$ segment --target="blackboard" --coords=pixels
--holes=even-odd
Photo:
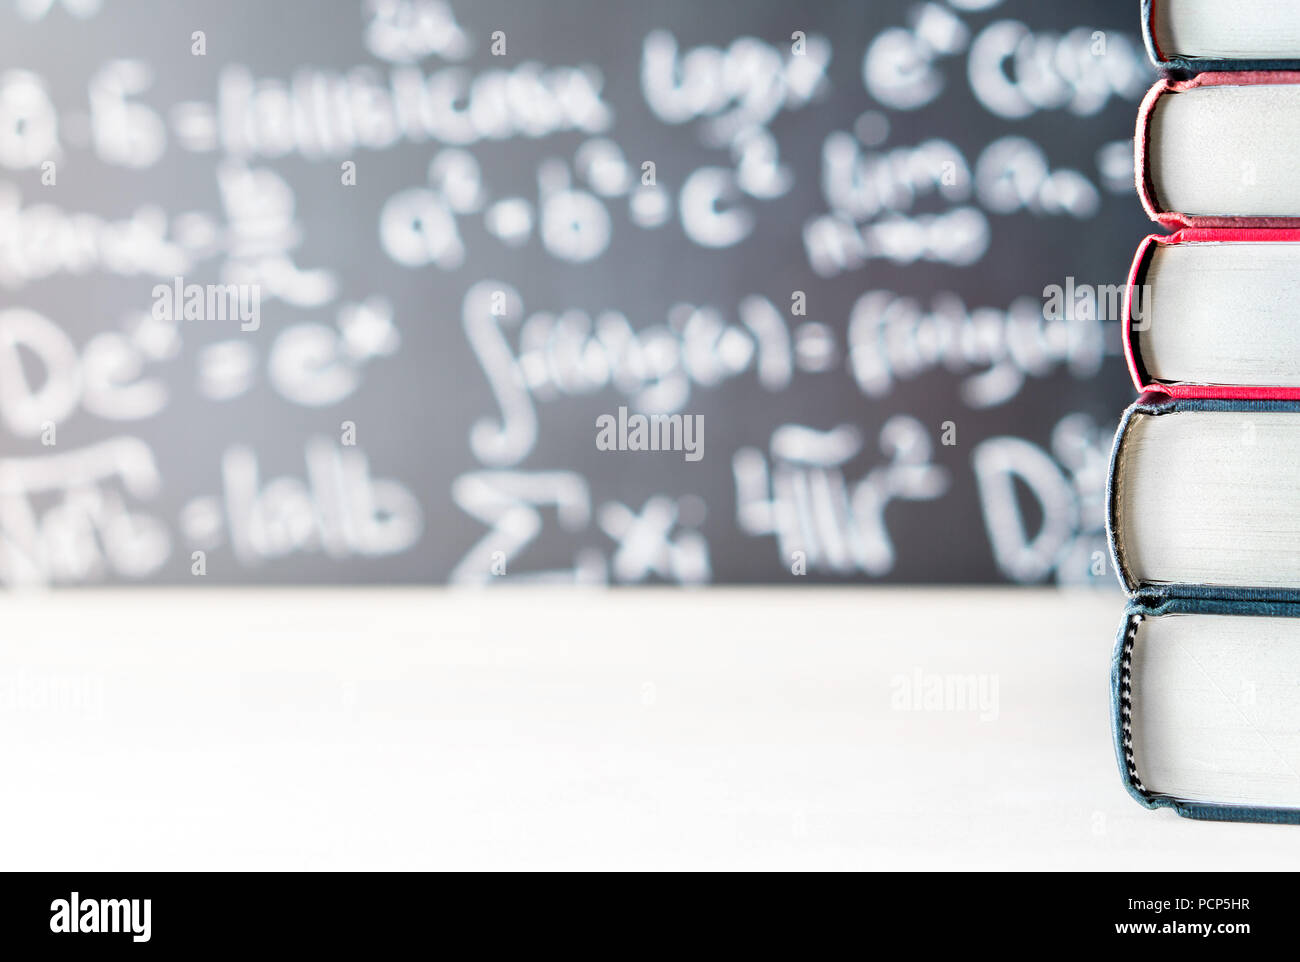
[[[110,583],[781,583],[790,581],[1111,583],[1101,521],[1106,456],[1118,413],[1129,398],[1113,297],[1146,224],[1132,190],[1131,136],[1137,101],[1154,77],[1137,37],[1137,3],[964,0],[861,3],[358,0],[196,3],[161,0],[0,0],[0,582],[10,586]]]

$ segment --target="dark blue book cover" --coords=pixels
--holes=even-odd
[[[1155,29],[1154,20],[1156,5],[1167,0],[1141,0],[1141,27],[1144,42],[1151,60],[1160,69],[1175,75],[1188,75],[1210,71],[1244,71],[1291,70],[1300,69],[1300,59],[1266,59],[1251,60],[1236,58],[1191,58],[1174,56],[1161,51]]]
[[[1201,412],[1236,412],[1244,414],[1300,413],[1300,400],[1237,400],[1217,398],[1175,398],[1159,392],[1146,392],[1125,411],[1116,434],[1111,454],[1106,497],[1106,531],[1112,562],[1124,588],[1133,598],[1157,605],[1168,599],[1179,598],[1213,600],[1244,604],[1300,603],[1300,587],[1235,587],[1186,583],[1145,583],[1130,569],[1121,546],[1125,540],[1117,529],[1120,458],[1127,433],[1136,415],[1164,417]]]
[[[1183,817],[1207,820],[1300,824],[1300,809],[1279,807],[1220,804],[1186,800],[1151,791],[1143,784],[1134,761],[1132,727],[1132,657],[1136,633],[1143,620],[1179,614],[1235,615],[1245,617],[1300,617],[1300,605],[1281,602],[1267,603],[1205,598],[1171,598],[1152,604],[1135,597],[1126,609],[1120,626],[1112,660],[1111,679],[1111,718],[1114,747],[1124,787],[1134,799],[1147,808],[1171,808]]]

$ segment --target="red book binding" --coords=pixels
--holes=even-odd
[[[1300,227],[1280,228],[1187,228],[1168,235],[1148,235],[1139,245],[1128,276],[1122,315],[1124,351],[1131,377],[1138,393],[1157,392],[1176,398],[1199,398],[1255,400],[1300,400],[1300,387],[1181,384],[1168,384],[1152,381],[1147,374],[1135,345],[1132,328],[1132,302],[1135,290],[1143,283],[1147,266],[1155,247],[1188,243],[1261,242],[1283,242],[1300,243]]]
[[[1201,73],[1183,80],[1164,78],[1156,82],[1145,96],[1139,109],[1135,133],[1135,174],[1137,191],[1145,210],[1150,218],[1171,229],[1190,227],[1196,228],[1219,227],[1300,228],[1300,217],[1231,217],[1190,215],[1163,209],[1152,184],[1148,164],[1148,142],[1151,118],[1155,107],[1161,97],[1205,86],[1239,86],[1261,84],[1300,84],[1300,71],[1218,71]],[[1214,145],[1207,145],[1207,149],[1214,149]]]

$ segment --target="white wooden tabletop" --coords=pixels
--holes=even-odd
[[[0,869],[847,869],[1025,868],[1144,869],[1295,868],[1300,865],[1300,827],[1196,823],[1138,807],[1119,786],[1108,727],[1108,662],[1122,603],[1120,594],[1018,589],[825,589],[811,588],[676,590],[145,589],[0,595]]]

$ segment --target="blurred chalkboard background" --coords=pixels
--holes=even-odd
[[[1146,224],[1132,189],[1131,135],[1137,100],[1154,78],[1137,37],[1137,4],[1095,0],[855,0],[839,3],[564,0],[276,0],[0,0],[0,583],[421,583],[543,580],[591,582],[1114,582],[1103,553],[1102,496],[1109,437],[1131,390],[1123,370],[1113,296]],[[671,450],[634,451],[638,416],[656,415]]]

